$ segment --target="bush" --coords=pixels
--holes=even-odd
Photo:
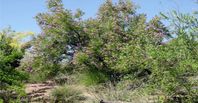
[[[53,103],[79,103],[81,101],[85,100],[85,97],[83,97],[81,91],[75,89],[71,87],[64,85],[66,86],[58,87],[52,91],[51,96],[51,100],[52,98]]]
[[[82,71],[80,75],[79,73],[79,78],[78,78],[81,84],[83,84],[87,86],[96,85],[102,83],[104,83],[109,80],[109,79],[108,75],[100,71],[94,70],[84,70],[86,71]]]
[[[22,58],[23,54],[22,48],[18,48],[18,46],[13,46],[10,44],[14,44],[13,36],[13,32],[7,31],[2,31],[4,32],[0,32],[0,93],[0,98],[4,98],[3,99],[5,103],[10,101],[10,99],[14,99],[18,98],[22,95],[24,95],[23,85],[23,81],[26,80],[27,80],[28,76],[27,74],[23,72],[16,69],[20,64],[20,59]],[[2,93],[3,91],[3,95]],[[9,95],[6,95],[7,94]]]

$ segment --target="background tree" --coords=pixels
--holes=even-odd
[[[48,78],[52,77],[62,71],[62,72],[66,70],[65,67],[62,67],[61,64],[64,60],[69,61],[65,63],[69,65],[72,63],[69,63],[73,57],[74,52],[79,49],[81,49],[84,44],[85,46],[88,40],[89,40],[86,34],[83,29],[83,22],[81,18],[83,14],[83,12],[79,10],[74,14],[73,14],[68,10],[64,9],[61,0],[48,0],[47,4],[48,10],[48,12],[44,13],[39,13],[36,17],[36,19],[38,23],[42,30],[41,34],[37,36],[33,43],[32,50],[30,50],[29,54],[34,55],[30,62],[31,62],[31,66],[30,63],[23,63],[23,64],[22,68],[27,67],[26,69],[31,68],[34,70],[33,74],[38,74],[39,76],[38,77]]]

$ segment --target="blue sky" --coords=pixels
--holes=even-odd
[[[39,12],[43,12],[47,11],[46,4],[46,0],[0,0],[0,29],[10,26],[16,31],[19,32],[32,31],[36,33],[40,33],[40,29],[36,22],[34,18]],[[154,16],[158,14],[160,12],[168,12],[172,10],[178,10],[181,12],[186,12],[186,13],[198,10],[198,6],[196,3],[195,5],[195,0],[133,0],[134,3],[140,7],[138,10],[139,13],[143,13],[147,14],[148,19],[150,19]],[[79,8],[85,12],[85,14],[84,18],[87,18],[96,16],[97,11],[99,7],[105,0],[63,0],[63,1],[65,8],[69,9],[73,11],[74,11]],[[115,1],[119,1],[117,0],[112,0]]]

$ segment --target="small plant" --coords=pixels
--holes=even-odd
[[[40,72],[38,73],[34,73],[30,74],[28,82],[32,83],[36,83],[45,81],[46,80],[46,76],[45,72],[41,73]]]
[[[100,83],[103,83],[109,79],[107,75],[105,73],[95,70],[86,70],[88,71],[84,71],[81,75],[80,73],[80,81],[79,79],[80,83],[81,83],[87,86],[96,85]]]
[[[59,87],[53,90],[51,96],[52,96],[51,100],[52,98],[52,103],[79,103],[81,101],[85,100],[85,97],[83,97],[81,91],[80,91],[68,86],[61,86],[63,87]]]

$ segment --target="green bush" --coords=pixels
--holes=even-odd
[[[55,88],[52,92],[51,94],[51,98],[53,103],[55,102],[56,103],[81,103],[79,102],[85,100],[85,97],[83,97],[81,91],[75,89],[71,87],[65,85],[65,86]]]
[[[83,84],[87,86],[96,85],[102,83],[104,83],[109,80],[109,79],[108,75],[103,72],[95,70],[86,70],[84,71],[83,71],[80,73],[78,78],[81,84]]]
[[[20,59],[22,58],[23,54],[22,49],[20,48],[15,48],[17,47],[10,45],[13,44],[13,39],[14,39],[12,35],[11,34],[15,32],[7,31],[3,31],[1,32],[0,33],[0,91],[5,91],[5,94],[0,93],[0,98],[4,98],[3,99],[5,103],[10,101],[10,99],[13,99],[20,98],[20,96],[24,95],[23,86],[23,84],[22,84],[24,80],[27,80],[28,76],[27,74],[21,71],[17,70],[17,68],[20,64]],[[7,94],[9,95],[6,95]]]

